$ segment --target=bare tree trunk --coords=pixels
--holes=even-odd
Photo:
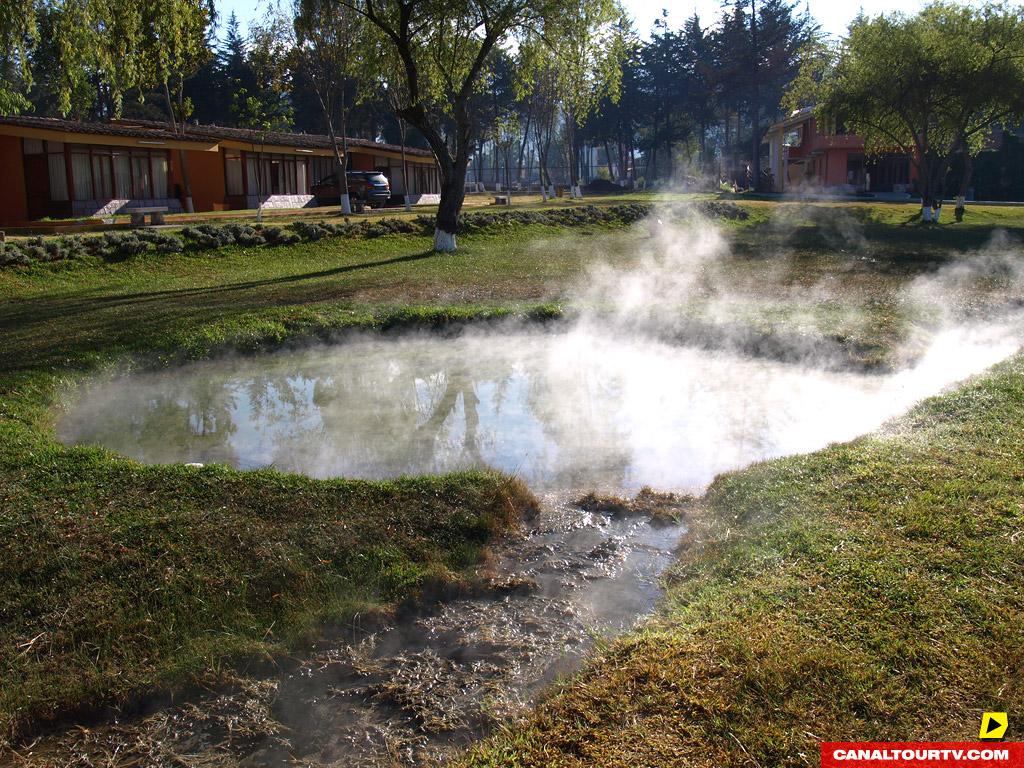
[[[626,153],[626,147],[621,130],[618,133],[616,141],[617,145],[617,158],[619,170],[619,178],[623,181],[628,181],[628,177]]]
[[[350,203],[348,206],[347,183],[347,148],[339,149],[333,121],[329,115],[327,117],[328,133],[334,155],[335,165],[335,174],[338,181],[340,198],[339,203],[342,214],[347,215],[351,213]]]
[[[476,152],[476,162],[477,166],[476,179],[476,189],[479,193],[484,191],[484,155],[483,142],[482,140],[477,143]]]
[[[606,163],[609,174],[609,178],[612,182],[616,182],[616,176],[610,150],[610,142],[606,139],[604,142],[604,146],[606,153]]]
[[[566,114],[566,124],[567,154],[569,169],[569,176],[571,191],[571,197],[575,199],[582,196],[579,189],[578,168],[579,156],[579,152],[577,144],[577,129],[575,119],[575,115],[570,112]]]
[[[927,223],[938,222],[941,211],[940,173],[941,159],[933,153],[927,152],[922,158],[919,168],[919,181],[921,189],[922,220]]]
[[[256,170],[257,198],[257,211],[256,218],[258,224],[262,224],[263,216],[263,196],[262,179],[263,163],[262,156],[265,145],[265,137],[261,134],[259,138],[259,150],[256,150],[255,140],[253,144],[254,153],[256,156],[254,163]]]
[[[461,161],[461,173],[458,160],[447,174],[442,174],[441,194],[435,230],[434,250],[440,252],[452,252],[456,250],[456,234],[458,227],[458,220],[465,196],[465,173],[468,165],[465,161]]]
[[[186,213],[194,213],[194,205],[192,195],[187,155],[185,149],[179,149],[178,153],[182,176],[182,182],[184,197],[184,205]],[[180,131],[169,89],[168,83],[164,81],[164,92],[173,134],[181,136],[184,132],[184,120],[181,124]],[[183,97],[179,88],[179,103]]]
[[[404,208],[407,212],[411,211],[410,190],[406,150],[407,132],[405,121],[399,117],[401,145],[401,155],[403,179],[403,196]]]
[[[523,179],[524,156],[529,136],[530,126],[532,119],[532,110],[527,111],[527,119],[523,134],[522,142],[520,144],[517,163],[517,171],[516,175],[517,181],[521,183]]]
[[[511,194],[512,190],[511,175],[511,151],[512,147],[510,143],[505,145],[503,152],[505,165],[505,178],[508,195],[509,204],[511,204]]]
[[[699,147],[701,175],[703,178],[707,171],[706,148],[706,139],[707,127],[705,122],[701,120],[700,127]]]
[[[750,186],[755,191],[760,191],[760,103],[760,54],[757,30],[757,19],[756,0],[751,0],[751,51],[752,65],[751,69],[752,85],[752,93],[750,113],[750,120],[752,133],[751,140],[751,177]]]
[[[631,131],[629,138],[630,173],[633,188],[635,188],[637,180],[636,175],[635,141]]]
[[[969,146],[965,141],[961,140],[961,148],[964,158],[964,165],[957,196],[955,211],[955,218],[957,222],[962,222],[965,212],[967,191],[969,187],[973,170],[973,159],[971,155]]]
[[[339,183],[341,213],[346,216],[352,213],[347,174],[349,154],[347,142],[347,123],[348,111],[344,81],[341,88],[341,110],[342,154],[341,169]]]

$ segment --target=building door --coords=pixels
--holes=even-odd
[[[30,154],[24,156],[25,182],[26,186],[28,215],[30,219],[39,219],[51,215],[48,165],[46,154]]]
[[[281,193],[281,165],[280,161],[274,160],[270,162],[270,182],[271,194],[277,195]]]
[[[847,154],[847,165],[846,184],[854,187],[858,189],[863,189],[866,184],[865,157],[863,153],[854,153],[852,152]]]

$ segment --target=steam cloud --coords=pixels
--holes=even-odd
[[[385,339],[370,336],[258,358],[233,358],[97,384],[80,400],[59,428],[65,441],[99,443],[146,461],[224,462],[243,467],[268,466],[320,476],[376,477],[433,472],[483,464],[521,475],[537,489],[633,491],[642,485],[699,492],[718,473],[761,459],[813,449],[875,429],[920,399],[999,361],[1018,349],[1023,279],[1014,244],[1000,237],[978,252],[922,273],[891,275],[892,265],[870,255],[857,221],[835,209],[827,236],[843,242],[824,265],[777,244],[739,257],[726,231],[707,220],[668,207],[626,234],[588,240],[585,247],[607,247],[612,257],[595,263],[572,293],[580,314],[568,327],[549,332],[521,326],[469,331],[455,339],[424,335]],[[771,223],[769,242],[778,243],[807,217],[798,210]],[[888,357],[870,346],[871,338],[904,336]],[[544,247],[583,247],[557,241]]]

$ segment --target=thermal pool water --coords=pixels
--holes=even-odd
[[[242,468],[270,467],[317,476],[381,478],[489,465],[521,477],[542,495],[542,513],[496,549],[497,585],[488,594],[456,600],[369,632],[358,627],[311,650],[302,665],[279,677],[245,679],[237,688],[122,723],[69,732],[38,746],[38,755],[82,756],[85,763],[111,751],[146,765],[433,765],[521,709],[546,682],[577,665],[597,636],[614,636],[651,610],[660,594],[658,580],[683,534],[682,526],[657,527],[643,517],[616,518],[584,511],[572,502],[585,490],[627,494],[645,486],[698,494],[718,473],[774,456],[809,451],[871,431],[919,400],[1014,353],[1018,336],[1010,326],[992,325],[939,332],[913,367],[887,375],[827,371],[813,358],[798,366],[582,328],[559,332],[516,329],[446,338],[428,335],[359,338],[349,342],[95,380],[77,393],[57,426],[61,439],[70,444],[99,444],[145,462],[221,462]]]
[[[444,338],[427,334],[394,339],[369,337],[342,344],[208,362],[96,381],[85,388],[58,424],[58,435],[67,444],[99,444],[146,463],[224,463],[243,469],[267,467],[319,477],[385,478],[487,465],[519,476],[537,490],[630,492],[645,486],[699,493],[718,473],[771,457],[809,451],[871,431],[919,400],[1012,354],[1017,342],[1003,325],[942,331],[914,367],[887,376],[822,370],[811,361],[798,365],[580,329],[562,333],[514,331]]]

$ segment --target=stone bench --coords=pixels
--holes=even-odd
[[[506,195],[495,195],[494,200],[494,205],[510,205],[510,196]]]
[[[151,225],[161,225],[165,223],[164,215],[170,210],[165,206],[154,206],[152,207],[143,207],[130,209],[131,223],[132,227],[142,227],[146,226],[146,214],[150,214],[150,219]]]

